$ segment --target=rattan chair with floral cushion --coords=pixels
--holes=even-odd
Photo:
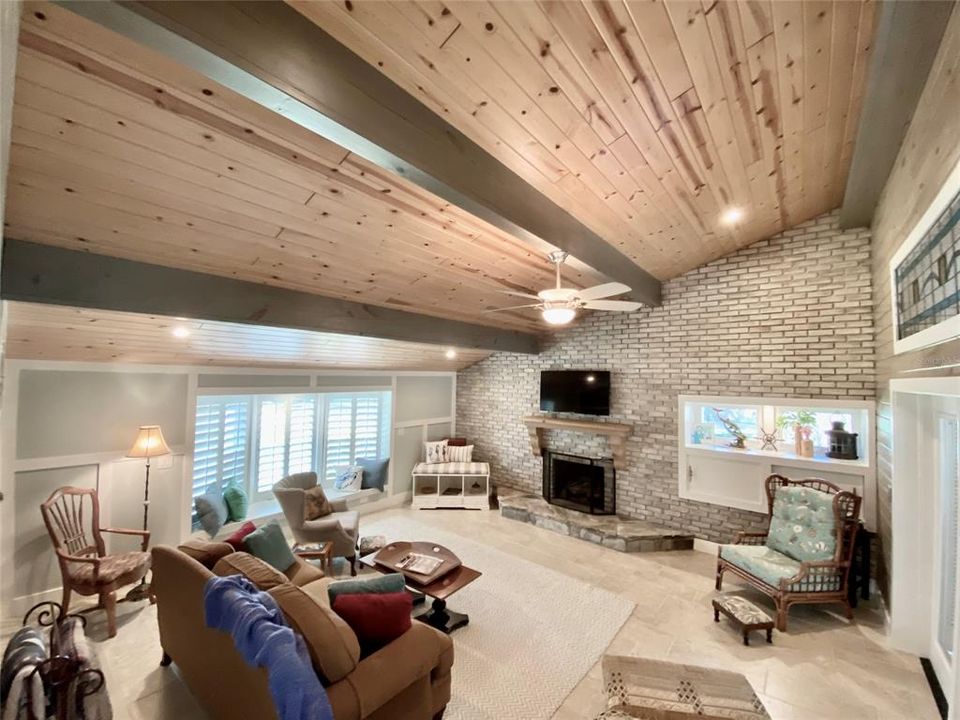
[[[607,708],[594,720],[624,720],[630,718],[643,718],[647,720],[680,720],[688,717],[700,720],[770,720],[770,716],[746,677],[742,674],[725,670],[638,657],[605,655],[602,662],[604,686],[607,697]]]
[[[847,591],[862,498],[825,480],[814,478],[794,480],[775,474],[766,479],[769,518],[767,533],[739,533],[734,543],[719,546],[715,589],[720,590],[724,572],[729,571],[772,598],[777,610],[777,630],[786,631],[789,606],[803,603],[838,603],[843,605],[848,619],[853,617]]]

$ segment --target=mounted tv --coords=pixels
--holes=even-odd
[[[609,415],[610,380],[610,371],[542,371],[541,375],[540,390],[540,410],[547,412],[566,412],[597,415]]]

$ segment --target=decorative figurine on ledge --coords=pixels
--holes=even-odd
[[[761,450],[768,450],[777,451],[778,449],[776,443],[778,439],[778,431],[769,432],[761,426],[759,439],[762,441],[762,445]]]
[[[716,413],[717,417],[731,435],[733,434],[734,440],[728,445],[735,449],[746,449],[745,440],[746,442],[746,436],[736,423],[724,416],[719,408],[713,408],[714,412]]]

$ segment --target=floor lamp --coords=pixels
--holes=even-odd
[[[150,462],[151,458],[166,455],[171,452],[164,439],[160,426],[156,425],[140,426],[137,437],[127,456],[133,458],[146,458],[146,466],[143,509],[143,531],[148,529]],[[139,584],[127,594],[126,599],[131,601],[147,599],[149,595],[149,586],[144,575]]]

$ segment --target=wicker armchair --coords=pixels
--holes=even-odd
[[[724,572],[728,570],[773,599],[777,610],[777,630],[786,631],[789,606],[800,603],[841,603],[848,618],[853,618],[847,591],[862,498],[825,480],[813,478],[795,481],[779,475],[771,475],[766,480],[769,519],[767,533],[739,533],[733,544],[723,545],[719,548],[715,588],[720,591]]]

